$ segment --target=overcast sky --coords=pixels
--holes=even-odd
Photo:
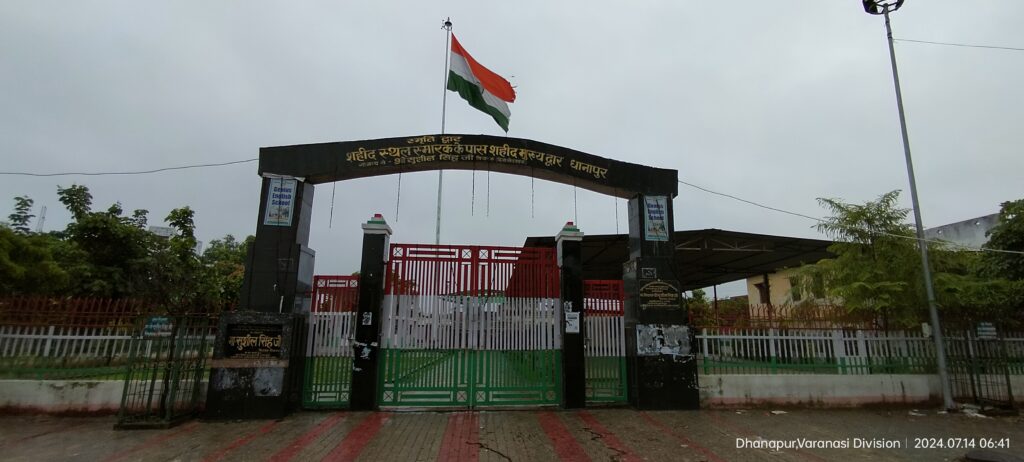
[[[863,202],[891,190],[908,188],[882,17],[864,14],[859,0],[721,1],[331,2],[204,1],[0,2],[0,172],[125,171],[256,158],[259,147],[440,133],[445,44],[441,21],[450,15],[461,43],[476,59],[517,85],[509,135],[555,144],[614,159],[678,170],[681,180],[792,211],[821,217],[817,196]],[[996,212],[1002,201],[1024,198],[1024,97],[1024,52],[902,43],[896,45],[925,226],[934,226]],[[27,194],[47,210],[45,230],[63,229],[70,217],[57,200],[57,185],[87,184],[99,209],[121,200],[125,209],[146,208],[157,225],[175,206],[192,206],[201,240],[255,233],[260,183],[255,162],[230,166],[133,176],[32,178],[0,175],[1,218],[13,210],[13,196]],[[360,224],[375,212],[382,212],[395,231],[392,242],[433,243],[437,172],[404,174],[396,219],[397,176],[377,177],[316,186],[310,246],[315,250],[317,274],[351,273],[359,268]],[[492,174],[472,173],[445,173],[442,242],[520,246],[528,235],[552,235],[574,216],[573,187],[524,177]],[[910,0],[892,17],[896,38],[1024,47],[1024,3],[1019,0]],[[819,238],[808,220],[772,212],[681,185],[675,204],[676,230],[708,228]],[[579,226],[587,234],[626,232],[625,202],[584,190],[575,191]],[[503,135],[498,125],[449,92],[446,132]]]

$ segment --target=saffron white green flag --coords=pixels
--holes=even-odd
[[[510,112],[508,104],[515,101],[515,91],[507,80],[478,63],[461,45],[457,39],[452,35],[450,66],[447,84],[448,90],[457,92],[473,107],[490,115],[504,131],[508,131]]]

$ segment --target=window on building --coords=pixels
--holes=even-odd
[[[791,288],[791,297],[793,302],[798,302],[802,300],[802,293],[800,287],[800,281],[798,277],[790,277],[789,281]]]
[[[765,304],[769,304],[770,300],[769,296],[768,289],[764,283],[755,283],[754,286],[758,290],[760,303]]]
[[[815,274],[813,277],[811,291],[812,295],[815,299],[819,299],[824,298],[825,289],[824,288],[824,280],[821,274]]]

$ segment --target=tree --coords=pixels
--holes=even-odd
[[[1013,253],[987,252],[982,260],[983,272],[988,276],[1020,281],[1024,279],[1024,255],[1018,252],[1024,252],[1024,199],[1005,202],[1001,204],[998,223],[988,232],[989,239],[985,247],[990,249],[1017,252]]]
[[[11,224],[11,228],[16,232],[24,235],[30,232],[29,224],[31,219],[36,216],[30,213],[34,201],[27,196],[19,196],[14,198],[15,202],[15,211],[9,215],[9,220]]]
[[[5,226],[0,226],[0,295],[8,296],[13,295],[58,294],[65,290],[69,280],[69,274],[55,261],[52,251],[52,241],[56,238],[46,235],[23,235]]]
[[[188,207],[173,209],[165,219],[176,231],[167,239],[147,231],[148,210],[136,209],[127,217],[121,202],[115,202],[103,211],[92,211],[92,196],[87,186],[74,184],[68,187],[58,187],[58,197],[75,219],[64,230],[37,235],[28,232],[32,200],[27,197],[15,197],[15,211],[11,216],[12,226],[0,226],[0,295],[41,294],[119,298],[128,297],[147,299],[159,303],[173,313],[197,308],[220,307],[237,302],[243,277],[246,251],[253,241],[252,235],[242,242],[229,235],[222,240],[214,240],[202,257],[196,254],[194,212]]]
[[[206,280],[207,290],[212,300],[224,305],[234,305],[238,302],[245,271],[244,263],[248,250],[255,240],[254,236],[248,236],[243,242],[238,242],[233,235],[228,234],[222,239],[215,239],[210,242],[203,254],[201,260],[207,275]]]
[[[73,184],[72,186],[65,188],[58,186],[58,194],[60,202],[71,212],[72,216],[76,221],[80,219],[91,211],[92,196],[87,187],[81,185]]]
[[[798,283],[804,291],[820,291],[823,286],[826,297],[842,303],[848,311],[873,314],[884,328],[913,326],[927,319],[927,304],[917,239],[906,219],[910,210],[897,207],[899,191],[892,191],[862,205],[844,203],[836,199],[818,199],[820,203],[832,212],[832,216],[818,225],[817,229],[837,241],[828,248],[837,257],[820,261],[801,270]],[[941,244],[929,243],[930,261],[937,302],[944,315],[966,318],[994,318],[1014,311],[1024,291],[1024,287],[1006,280],[979,275],[979,255],[974,252],[952,250]]]
[[[159,239],[155,241],[151,254],[147,257],[145,287],[142,292],[148,298],[161,304],[170,312],[186,312],[200,304],[205,304],[208,294],[202,283],[205,279],[203,268],[195,252],[196,242],[194,231],[194,213],[188,206],[172,210],[164,220],[175,229],[175,233],[166,240]]]
[[[800,279],[805,291],[810,292],[817,277],[823,282],[827,299],[840,300],[849,311],[869,312],[879,317],[884,327],[895,321],[899,323],[919,317],[921,308],[926,306],[921,287],[920,265],[911,228],[906,221],[909,210],[897,206],[899,190],[881,195],[877,200],[860,205],[846,203],[836,199],[818,198],[819,203],[830,211],[832,216],[817,225],[817,229],[836,241],[829,249],[837,258],[824,260],[803,270]]]
[[[134,225],[133,218],[122,217],[123,209],[119,203],[112,204],[105,212],[91,212],[91,194],[86,186],[74,185],[68,188],[57,188],[61,201],[76,220],[69,224],[63,233],[68,245],[56,252],[59,261],[67,268],[75,270],[70,289],[72,295],[81,295],[120,298],[133,295],[147,270],[147,259],[154,241],[152,234]]]

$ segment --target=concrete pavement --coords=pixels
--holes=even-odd
[[[940,414],[933,410],[890,410],[790,410],[774,413],[768,410],[725,410],[640,412],[628,409],[597,409],[566,411],[540,409],[524,411],[440,412],[300,412],[280,421],[208,422],[194,421],[166,430],[113,431],[114,417],[0,416],[0,459],[7,461],[50,460],[88,461],[247,460],[304,460],[427,461],[439,460],[530,461],[582,460],[605,461],[676,460],[685,461],[957,460],[970,450],[995,445],[1000,452],[1024,457],[1024,421],[1020,418],[983,418],[957,414]]]

